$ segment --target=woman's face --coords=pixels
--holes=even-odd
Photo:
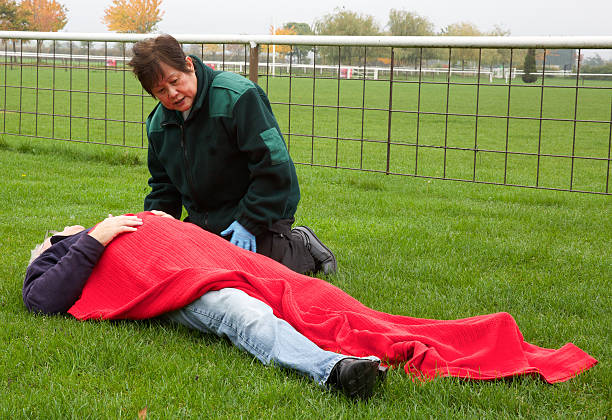
[[[167,109],[179,111],[186,111],[192,107],[197,91],[197,78],[194,70],[194,66],[190,57],[186,57],[187,64],[189,71],[183,72],[172,67],[162,62],[160,66],[162,70],[162,79],[153,87],[152,92],[154,95]]]

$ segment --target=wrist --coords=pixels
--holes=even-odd
[[[93,231],[88,232],[88,236],[92,237],[94,239],[98,242],[103,246],[106,246],[107,244],[103,239],[92,230]]]

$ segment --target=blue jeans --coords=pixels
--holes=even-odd
[[[225,336],[237,347],[253,355],[265,365],[271,364],[295,370],[311,378],[320,386],[324,386],[334,365],[347,356],[321,349],[311,341],[296,330],[287,322],[275,316],[268,305],[238,289],[227,288],[208,292],[190,304],[176,311],[166,314],[166,318],[186,326],[203,332],[216,334],[221,337]],[[375,357],[371,356],[367,359],[379,360]]]

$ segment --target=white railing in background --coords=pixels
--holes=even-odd
[[[215,69],[238,72],[257,82],[267,91],[294,160],[300,164],[420,177],[611,195],[610,176],[612,137],[612,73],[584,72],[584,54],[612,50],[612,37],[593,36],[571,37],[455,37],[214,35],[176,34],[175,38]],[[0,32],[0,137],[50,139],[139,148],[147,148],[144,121],[155,102],[141,89],[128,67],[131,44],[156,34]],[[522,83],[524,49],[536,49],[541,57],[536,70],[537,83]],[[575,60],[563,69],[553,68],[546,56],[551,49],[575,50]],[[298,47],[308,46],[305,63],[297,63]],[[284,54],[272,54],[273,46],[289,46]],[[354,55],[349,63],[342,53],[349,47]],[[496,59],[484,59],[485,53],[501,52]],[[549,174],[564,173],[563,183]],[[475,50],[467,59],[461,53],[465,50]],[[436,50],[435,58],[423,51]],[[407,50],[413,59],[406,63]],[[67,42],[70,51],[61,48]]]

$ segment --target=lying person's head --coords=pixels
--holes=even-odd
[[[42,243],[36,245],[31,251],[31,256],[29,261],[28,266],[54,243],[53,237],[64,237],[73,235],[82,231],[86,228],[80,225],[74,225],[72,226],[66,226],[61,232],[50,230],[46,232],[44,239]]]
[[[93,227],[88,233],[92,237],[105,247],[117,236],[123,233],[136,231],[137,227],[142,225],[142,221],[139,217],[129,214],[118,216],[112,216],[110,213],[109,216]],[[80,225],[74,225],[72,226],[66,226],[63,231],[52,233],[51,237],[48,230],[43,242],[35,247],[31,252],[31,257],[28,266],[45,251],[55,243],[68,236],[74,235],[86,229]],[[171,218],[173,217],[161,211],[154,210],[150,212],[158,216]]]

